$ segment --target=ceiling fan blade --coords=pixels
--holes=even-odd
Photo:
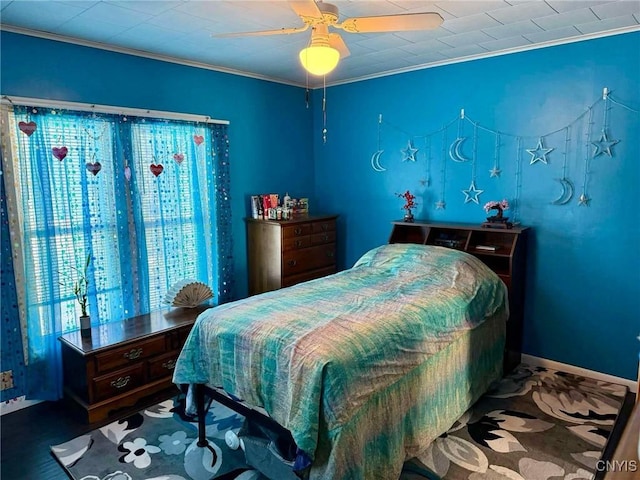
[[[224,33],[218,34],[212,34],[213,37],[220,38],[227,38],[249,36],[264,36],[269,35],[292,34],[297,33],[305,31],[310,27],[306,24],[301,27],[285,28],[270,30],[247,32]]]
[[[360,17],[347,19],[343,22],[334,26],[340,28],[346,31],[352,33],[389,32],[396,31],[423,30],[434,29],[440,26],[443,22],[443,18],[437,13],[415,13],[411,14],[407,14],[380,16]]]
[[[304,0],[302,1],[290,1],[289,3],[292,9],[306,22],[305,18],[320,20],[323,18],[322,13],[318,7],[314,0]]]
[[[350,52],[344,41],[340,35],[336,33],[331,33],[328,35],[329,41],[329,45],[334,48],[340,52],[340,57],[345,58],[349,56]]]

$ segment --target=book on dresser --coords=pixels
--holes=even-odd
[[[301,282],[325,276],[336,272],[336,215],[297,215],[287,220],[259,220],[246,217],[249,296],[294,285]]]

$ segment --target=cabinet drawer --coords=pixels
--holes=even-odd
[[[283,255],[282,268],[283,276],[292,275],[331,265],[335,263],[335,244],[326,244],[324,245],[316,246],[294,251],[287,252]]]
[[[96,372],[101,373],[110,371],[143,359],[166,351],[165,336],[159,336],[131,344],[125,347],[118,348],[105,353],[97,354],[95,358],[96,364]]]
[[[175,368],[176,362],[179,355],[179,351],[175,351],[149,360],[149,380],[153,380],[172,375]]]
[[[312,223],[312,233],[318,233],[332,231],[336,230],[335,220],[330,220],[326,221],[320,221]]]
[[[327,232],[314,234],[311,237],[311,245],[318,245],[327,243],[331,243],[335,242],[336,236],[335,231],[325,231]]]
[[[302,236],[300,237],[295,237],[285,238],[283,242],[283,250],[288,251],[297,249],[304,248],[311,246],[311,236]]]
[[[95,378],[93,382],[95,397],[94,402],[110,398],[133,389],[143,384],[144,380],[143,363],[137,364],[113,373]]]
[[[302,224],[288,225],[282,227],[282,238],[285,239],[299,237],[311,234],[312,232],[312,227],[310,223],[300,223]]]

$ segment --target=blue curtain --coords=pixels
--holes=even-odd
[[[79,305],[73,294],[73,287],[90,255],[87,273],[89,314],[93,325],[121,320],[165,306],[164,295],[174,283],[184,279],[192,279],[208,284],[217,293],[213,302],[220,303],[233,298],[233,281],[227,125],[65,111],[44,108],[14,107],[10,120],[12,143],[11,162],[4,161],[10,210],[14,210],[9,226],[19,252],[15,257],[16,285],[28,365],[28,398],[55,399],[62,397],[61,363],[58,338],[60,334],[79,328]]]

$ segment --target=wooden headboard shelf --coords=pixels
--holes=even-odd
[[[507,325],[507,332],[504,367],[505,373],[510,371],[521,362],[522,333],[525,293],[525,267],[527,235],[529,228],[519,226],[508,229],[483,227],[478,225],[455,223],[433,223],[422,221],[407,222],[394,220],[388,243],[411,243],[442,246],[467,252],[479,258],[501,278],[508,288],[510,315]]]

